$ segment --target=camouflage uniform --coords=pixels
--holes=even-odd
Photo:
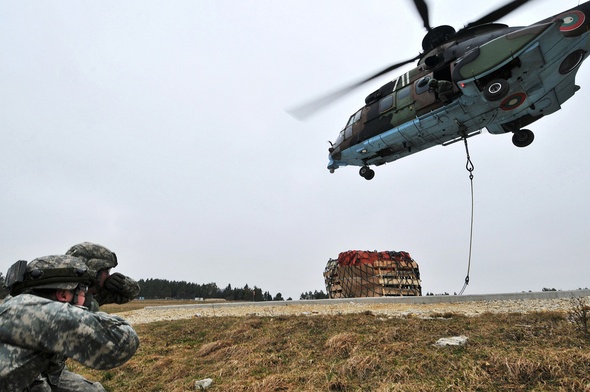
[[[101,305],[112,303],[123,304],[131,301],[139,294],[140,288],[137,282],[129,277],[119,273],[114,273],[107,278],[103,287],[95,285],[96,293],[93,294],[87,293],[87,300],[85,304],[91,312],[98,312]],[[102,270],[114,268],[118,265],[117,257],[115,253],[103,246],[88,242],[84,242],[73,246],[66,252],[66,255],[78,257],[84,260],[87,266],[96,274]],[[68,371],[65,364],[66,358],[61,358],[56,358],[53,362],[43,374],[43,378],[49,381],[50,385],[59,385],[59,389],[53,389],[53,391],[68,392],[77,392],[77,387],[81,382],[76,378],[78,375]],[[101,385],[97,391],[103,391]],[[87,391],[95,391],[89,387]]]
[[[131,278],[119,273],[113,273],[106,281],[104,287],[96,287],[97,293],[93,295],[98,305],[90,306],[91,310],[98,310],[98,306],[111,303],[123,304],[129,302],[139,295],[140,288],[137,282]],[[115,268],[118,264],[116,254],[103,246],[88,242],[84,242],[73,246],[65,253],[69,255],[84,258],[88,267],[97,272],[106,269]]]
[[[19,290],[10,291],[14,296],[0,304],[0,391],[33,391],[70,390],[78,392],[104,390],[99,383],[92,383],[77,375],[58,368],[67,358],[71,358],[92,369],[110,369],[125,363],[133,356],[139,345],[139,339],[132,327],[122,318],[99,312],[90,312],[86,308],[44,298],[26,292],[33,289],[62,287],[55,283],[56,279],[67,279],[53,276],[51,284],[38,284],[29,276]],[[27,273],[31,272],[30,266],[39,265],[38,260],[63,263],[59,267],[66,265],[86,268],[82,260],[68,256],[51,256],[46,258],[34,259],[27,267]],[[80,276],[73,282],[65,283],[68,287],[82,283],[86,276]],[[40,374],[48,372],[59,378],[48,377],[44,379]],[[46,277],[57,270],[45,269]],[[38,281],[43,283],[43,274]],[[60,378],[62,371],[66,373]]]

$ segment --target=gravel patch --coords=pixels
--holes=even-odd
[[[295,301],[291,304],[283,302],[275,304],[271,303],[242,303],[233,305],[228,303],[175,306],[147,307],[143,309],[119,313],[132,325],[161,321],[165,321],[203,317],[239,317],[254,316],[261,317],[335,315],[370,312],[375,315],[386,317],[414,317],[429,318],[443,315],[449,313],[471,316],[476,316],[486,313],[523,313],[549,311],[566,312],[572,308],[571,298],[558,298],[546,299],[527,298],[523,299],[497,300],[488,300],[457,302],[417,303],[375,303],[357,302],[351,299],[349,302],[341,301],[334,303],[330,300],[322,301],[312,301],[308,304],[304,301]],[[590,302],[590,297],[585,298]]]

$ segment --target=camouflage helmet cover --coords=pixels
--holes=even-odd
[[[46,288],[51,289],[59,289],[72,290],[76,288],[80,283],[84,283],[90,286],[94,285],[95,279],[91,271],[85,264],[83,259],[71,256],[59,255],[54,255],[36,258],[27,265],[25,273],[24,282],[14,285],[10,293],[14,295],[22,293],[26,288],[42,289]]]
[[[118,264],[116,254],[105,247],[101,245],[88,242],[84,242],[73,246],[65,253],[68,255],[84,258],[88,267],[96,272],[104,269],[115,268]]]

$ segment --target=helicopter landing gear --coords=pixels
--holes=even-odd
[[[495,79],[490,82],[484,87],[483,92],[484,97],[489,101],[495,101],[499,100],[503,98],[508,94],[510,87],[507,81],[503,79]]]
[[[533,142],[534,138],[534,133],[531,131],[527,129],[520,129],[516,131],[515,130],[512,139],[512,141],[515,146],[520,148],[525,147],[529,145]]]
[[[367,166],[362,166],[359,171],[359,175],[367,180],[370,180],[374,178],[375,174],[375,172]]]

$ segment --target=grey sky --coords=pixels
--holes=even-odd
[[[459,292],[466,274],[469,239],[470,199],[463,144],[437,147],[376,169],[376,178],[369,182],[358,176],[358,168],[341,168],[331,175],[326,168],[328,141],[334,139],[351,114],[363,105],[365,96],[413,65],[363,86],[303,123],[292,118],[284,110],[347,84],[391,64],[417,55],[425,31],[411,1],[317,1],[223,0],[143,1],[0,1],[0,182],[0,269],[4,274],[13,261],[64,252],[73,244],[87,240],[102,244],[119,254],[119,271],[135,278],[158,278],[238,286],[246,284],[297,299],[302,291],[325,290],[322,274],[328,259],[348,249],[408,251],[420,266],[424,292]],[[587,103],[590,98],[589,64],[583,64],[576,82],[583,87],[559,112],[532,125],[536,141],[526,149],[515,149],[508,135],[483,134],[469,140],[475,179],[475,220],[470,293],[483,293],[588,287],[590,274],[588,230],[590,183],[586,174],[590,144]],[[495,7],[484,1],[429,0],[432,25],[451,24],[457,29]],[[511,25],[527,25],[579,4],[575,1],[538,0],[501,21]]]

